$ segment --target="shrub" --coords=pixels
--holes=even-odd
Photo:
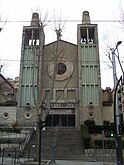
[[[110,125],[110,121],[106,120],[104,120],[103,123],[103,125],[108,126]]]
[[[92,125],[95,125],[95,121],[93,120],[86,120],[84,121],[84,125],[86,125],[88,127]]]
[[[88,127],[88,130],[90,134],[95,134],[93,133],[100,134],[102,133],[102,126],[98,125],[92,125]]]
[[[83,146],[86,148],[90,148],[91,136],[88,132],[88,129],[86,125],[81,125],[81,135],[83,143]]]

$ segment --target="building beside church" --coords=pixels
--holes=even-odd
[[[67,127],[70,126],[78,127],[83,124],[85,120],[94,120],[97,125],[103,124],[104,116],[104,112],[108,111],[108,106],[110,110],[111,103],[111,99],[109,98],[110,92],[108,89],[104,93],[101,88],[100,62],[99,53],[98,30],[97,24],[92,24],[90,20],[89,11],[84,11],[82,15],[82,23],[77,25],[77,44],[70,43],[61,39],[61,29],[56,30],[57,40],[49,44],[45,45],[45,36],[43,26],[40,22],[38,13],[33,13],[31,22],[30,26],[23,26],[22,43],[21,53],[20,70],[20,74],[19,97],[17,111],[17,119],[20,125],[36,125],[37,115],[40,111],[45,118],[48,126],[54,126],[58,125]],[[105,111],[103,110],[105,106],[107,107]]]
[[[17,104],[17,91],[9,81],[1,74],[0,75],[0,123],[1,127],[3,125],[10,125],[15,121],[16,121]]]

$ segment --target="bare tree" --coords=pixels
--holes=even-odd
[[[32,79],[33,93],[34,103],[37,115],[37,133],[38,141],[36,147],[36,158],[39,162],[40,165],[41,159],[41,130],[43,126],[44,122],[46,122],[46,119],[51,109],[51,101],[53,98],[53,92],[55,85],[56,78],[58,70],[58,65],[61,56],[61,58],[62,58],[64,50],[64,44],[61,48],[60,44],[59,46],[62,34],[62,31],[64,27],[65,21],[63,25],[62,26],[61,20],[58,22],[55,21],[54,28],[53,30],[57,33],[56,34],[57,38],[56,43],[52,48],[52,56],[54,60],[53,59],[53,64],[51,69],[50,72],[52,72],[51,78],[51,82],[49,92],[50,90],[49,96],[45,93],[41,86],[41,72],[44,69],[42,68],[44,64],[42,63],[44,54],[44,42],[45,44],[44,37],[44,24],[45,20],[42,24],[42,21],[38,22],[37,23],[40,28],[39,39],[39,50],[37,50],[36,40],[35,42],[34,39],[33,32],[32,34],[32,48],[33,60],[34,62],[37,58],[36,63],[31,64],[33,65]],[[37,91],[36,93],[35,78],[35,71],[36,65],[38,69],[37,72]],[[64,89],[66,88],[68,84],[72,77],[70,75],[70,77],[67,81],[64,87]],[[44,90],[46,86],[47,88],[47,79],[46,81],[44,80],[45,83]],[[55,102],[57,102],[58,101],[60,96],[61,96],[61,92],[60,94],[56,100]],[[47,73],[42,73],[42,74],[46,74]]]
[[[109,32],[104,33],[104,46],[102,50],[104,54],[104,58],[105,56],[106,58],[107,59],[110,61],[106,62],[107,60],[105,60],[105,57],[104,59],[105,63],[107,69],[113,69],[112,53],[112,47],[111,45],[114,43],[112,43],[114,40],[114,35],[111,30],[111,33]],[[115,43],[115,47],[113,49],[115,49],[115,56],[117,60],[116,61],[116,65],[118,69],[118,71],[119,73],[121,69],[122,74],[124,72],[121,59],[117,44],[119,43],[113,42]],[[116,77],[117,79],[117,74]],[[120,40],[119,42],[121,42]]]
[[[0,15],[0,23],[1,21],[0,26],[0,31],[1,33],[4,28],[7,22],[7,18],[5,21],[2,21],[2,17]],[[3,68],[7,65],[4,63],[0,63],[0,75],[3,71]]]

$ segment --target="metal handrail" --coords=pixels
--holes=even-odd
[[[32,129],[25,139],[24,143],[23,144],[20,148],[19,154],[23,151],[26,145],[26,143],[27,145],[34,131],[34,129]]]

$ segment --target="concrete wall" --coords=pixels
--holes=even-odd
[[[104,107],[103,108],[103,121],[106,120],[110,121],[110,123],[113,123],[114,121],[114,113],[113,109],[114,111],[113,106],[106,106]]]

